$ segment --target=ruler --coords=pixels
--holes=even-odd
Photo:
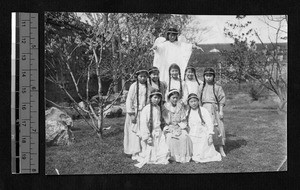
[[[12,137],[11,149],[12,155],[12,173],[18,174],[29,173],[38,173],[38,141],[39,137],[38,120],[38,110],[39,112],[38,103],[39,82],[38,67],[38,13],[16,13],[11,16],[13,21],[15,15],[15,49],[12,48],[15,54],[15,60],[12,59],[12,107],[11,105]]]

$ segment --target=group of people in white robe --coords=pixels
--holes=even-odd
[[[134,165],[140,168],[145,164],[167,164],[171,161],[183,163],[189,162],[192,160],[197,163],[209,162],[222,160],[222,156],[226,156],[224,151],[225,139],[225,132],[223,122],[223,108],[225,105],[225,95],[221,86],[215,83],[215,71],[211,68],[204,69],[204,82],[197,79],[195,67],[185,66],[185,71],[182,77],[179,64],[173,63],[164,65],[159,68],[154,66],[148,70],[141,69],[136,72],[137,81],[132,84],[129,89],[126,101],[126,116],[124,130],[124,153],[130,156],[134,160],[139,162]],[[166,64],[166,58],[157,58],[157,55],[154,60],[163,59]],[[154,45],[154,52],[161,47]],[[168,36],[172,40],[174,37],[171,32]],[[167,78],[159,76],[162,70],[162,76],[167,76]],[[167,74],[164,67],[168,66]],[[183,60],[181,66],[185,65]]]
[[[223,122],[223,108],[225,104],[225,95],[221,86],[215,84],[214,80],[215,74],[212,68],[205,69],[204,76],[204,82],[197,79],[196,72],[193,67],[187,67],[185,73],[185,77],[183,81],[180,80],[180,72],[178,64],[172,64],[169,69],[170,79],[168,84],[159,80],[159,71],[155,66],[149,70],[140,70],[136,73],[137,77],[137,81],[130,86],[126,102],[126,117],[124,129],[124,150],[125,154],[131,155],[131,158],[138,161],[137,167],[142,167],[145,163],[162,164],[167,164],[171,160],[178,162],[185,163],[192,160],[196,162],[202,162],[221,161],[221,155],[226,156],[223,148],[225,144],[225,132]],[[218,153],[215,147],[219,149]]]

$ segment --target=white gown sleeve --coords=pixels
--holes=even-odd
[[[188,103],[187,101],[188,95],[189,94],[188,91],[187,83],[184,81],[182,83],[183,96],[182,100],[185,105],[189,104]]]
[[[134,83],[130,86],[126,100],[126,113],[133,114],[131,113],[135,113],[134,104],[133,106],[134,102],[135,94],[136,82]]]
[[[154,45],[154,46],[158,47],[154,50],[154,55],[153,66],[158,68],[159,71],[162,72],[163,68],[162,69],[164,62],[164,49],[165,51],[164,42],[167,40],[163,37],[159,37],[155,40]]]

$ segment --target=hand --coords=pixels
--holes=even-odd
[[[210,146],[213,142],[212,135],[209,135],[208,139],[208,143]]]
[[[167,126],[166,125],[163,129],[163,131],[168,132],[170,132],[170,128]]]
[[[223,111],[220,111],[219,114],[221,121],[224,117]]]
[[[152,50],[157,50],[157,46],[156,45],[151,48],[149,49]]]
[[[136,124],[136,118],[133,114],[131,117],[131,122],[134,124]]]
[[[192,47],[193,48],[199,49],[204,52],[204,50],[199,46],[195,44],[193,44]]]
[[[152,138],[150,136],[147,140],[147,143],[150,144],[152,143]]]

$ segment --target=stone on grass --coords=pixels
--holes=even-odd
[[[73,126],[73,121],[71,117],[67,114],[59,109],[55,107],[51,107],[51,108],[45,111],[46,129],[46,144],[49,145],[70,145],[74,143],[74,138],[73,131],[72,133],[71,129]]]
[[[103,110],[107,110],[103,112],[105,113],[104,114],[107,118],[120,117],[122,116],[122,108],[120,106],[116,105],[114,105],[109,108],[107,108],[111,105],[109,105]]]

